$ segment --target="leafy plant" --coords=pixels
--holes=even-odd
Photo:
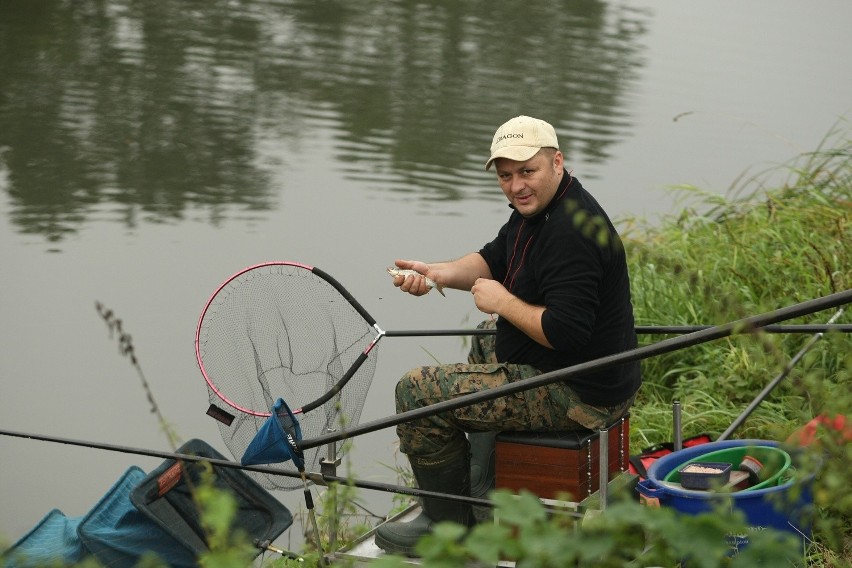
[[[757,562],[789,564],[802,557],[798,539],[790,535],[769,531],[749,534],[749,545],[734,555],[727,540],[731,532],[746,531],[746,525],[741,515],[729,507],[721,507],[711,514],[682,515],[671,509],[646,507],[624,496],[602,512],[579,517],[546,509],[536,497],[526,492],[516,495],[498,489],[493,494],[496,523],[479,524],[466,533],[464,527],[448,523],[439,524],[434,532],[422,539],[417,548],[424,567],[435,568],[475,565],[494,566],[501,560],[512,560],[520,568],[561,568],[567,566],[603,568],[633,566],[677,566],[682,562],[701,568],[715,568],[725,566],[754,566]],[[404,567],[404,558],[386,556],[372,564],[381,568]]]

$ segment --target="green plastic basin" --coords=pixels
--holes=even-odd
[[[743,490],[748,491],[777,486],[785,473],[790,468],[792,460],[790,455],[785,451],[779,448],[770,446],[739,446],[719,450],[700,455],[683,463],[683,467],[691,463],[700,463],[719,462],[732,464],[732,471],[737,471],[741,462],[746,455],[750,455],[760,461],[763,466],[760,474],[758,483]],[[668,482],[679,483],[680,479],[679,466],[665,476],[664,481]]]

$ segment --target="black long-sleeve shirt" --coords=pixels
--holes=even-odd
[[[479,251],[489,267],[493,278],[503,283],[509,291],[527,303],[545,307],[541,322],[545,336],[554,349],[546,348],[532,339],[504,318],[499,318],[497,323],[496,354],[499,361],[533,366],[545,373],[637,347],[625,252],[618,234],[604,210],[583,186],[566,171],[553,199],[543,211],[526,219],[515,210],[494,239]],[[600,406],[612,406],[626,400],[638,390],[641,382],[640,365],[634,362],[567,379],[570,385],[585,403]]]

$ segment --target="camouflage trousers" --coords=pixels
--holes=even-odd
[[[427,456],[447,447],[465,444],[465,432],[509,431],[544,431],[590,429],[598,429],[611,424],[626,413],[634,398],[612,407],[594,406],[582,402],[570,387],[562,381],[397,425],[400,451],[410,456]],[[491,389],[541,374],[540,370],[528,365],[497,363],[495,353],[495,335],[474,335],[467,363],[420,367],[407,372],[397,384],[395,394],[397,413],[405,412],[462,396]],[[491,328],[496,324],[487,320],[478,328]]]

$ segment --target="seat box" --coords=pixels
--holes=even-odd
[[[541,498],[554,499],[561,493],[570,493],[574,501],[581,501],[599,489],[600,480],[600,435],[598,431],[582,430],[577,431],[543,432],[501,432],[496,439],[495,476],[495,487],[511,490],[515,492],[526,489]],[[608,429],[608,471],[610,479],[614,474],[627,470],[629,461],[629,417],[626,416]]]

